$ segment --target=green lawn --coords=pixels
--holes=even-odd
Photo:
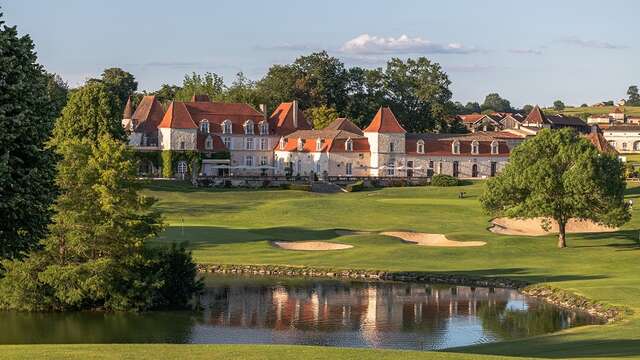
[[[615,106],[606,106],[604,107],[568,107],[558,113],[561,113],[567,115],[582,117],[583,114],[589,114],[593,115],[598,114],[608,114],[612,112],[615,108]],[[640,116],[640,107],[636,106],[624,106],[620,108],[623,108],[627,116]],[[554,114],[559,112],[551,108],[546,108],[543,112],[550,114]]]
[[[414,188],[390,188],[366,192],[329,195],[280,190],[197,190],[178,183],[153,182],[145,192],[160,199],[157,205],[165,213],[168,228],[155,245],[176,241],[188,241],[197,262],[208,263],[303,265],[322,267],[457,273],[476,276],[498,276],[547,283],[608,304],[626,306],[635,313],[612,325],[582,327],[530,339],[453,349],[448,353],[417,353],[279,346],[248,346],[118,345],[0,347],[0,358],[9,353],[16,358],[37,357],[39,353],[63,357],[72,349],[88,356],[80,358],[98,358],[128,354],[131,358],[180,357],[206,358],[210,355],[225,357],[294,359],[302,357],[331,358],[406,357],[432,359],[472,359],[481,354],[546,358],[600,358],[617,356],[640,357],[640,246],[638,242],[639,215],[617,233],[573,235],[568,236],[569,248],[561,250],[555,249],[555,238],[551,236],[534,238],[496,235],[487,231],[489,217],[482,213],[478,200],[483,184],[479,183],[459,188],[418,187]],[[478,248],[429,248],[403,243],[396,239],[375,234],[340,237],[334,232],[337,228],[372,231],[393,230],[409,230],[445,234],[452,240],[480,240],[488,242],[486,246]],[[354,245],[350,250],[327,252],[301,252],[276,249],[269,244],[269,240],[317,240],[332,241]],[[640,186],[629,190],[629,198],[640,197]],[[458,200],[458,191],[465,191],[468,196]]]

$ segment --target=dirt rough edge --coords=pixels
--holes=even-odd
[[[532,285],[521,289],[521,292],[526,295],[542,299],[547,302],[551,303],[562,308],[573,310],[586,312],[593,316],[601,319],[609,323],[618,320],[622,319],[625,315],[629,315],[633,313],[631,309],[603,304],[579,295],[568,292],[564,290],[545,285]]]
[[[275,241],[271,243],[276,247],[287,250],[310,251],[320,251],[339,250],[343,250],[353,248],[352,245],[333,243],[320,241],[289,242],[281,242]]]
[[[486,242],[480,241],[455,241],[447,239],[443,234],[434,234],[410,232],[404,232],[397,231],[393,232],[382,232],[381,235],[396,237],[404,241],[416,244],[421,246],[438,247],[477,247],[486,245]]]
[[[544,230],[541,226],[543,218],[522,219],[496,218],[490,221],[492,225],[489,229],[489,231],[499,234],[507,235],[540,236],[558,233],[558,225],[556,221],[551,221],[549,231]],[[619,230],[619,228],[614,228],[598,224],[591,221],[571,219],[566,227],[566,233],[587,233],[610,232],[614,232]]]

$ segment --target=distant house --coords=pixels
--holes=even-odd
[[[493,114],[489,115],[481,114],[470,114],[466,115],[458,115],[456,116],[460,121],[470,132],[483,131],[498,131],[502,129],[502,124],[500,123],[501,117]]]
[[[531,129],[538,129],[547,128],[552,129],[571,128],[581,133],[589,133],[590,131],[588,124],[578,117],[567,116],[562,114],[550,115],[544,114],[540,108],[536,105],[527,116],[522,123],[523,127]]]
[[[614,124],[602,130],[604,138],[606,139],[608,143],[620,153],[640,153],[640,125],[634,124]]]

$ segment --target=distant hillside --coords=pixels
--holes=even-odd
[[[603,107],[568,107],[561,111],[559,113],[571,116],[575,116],[584,119],[591,115],[600,114],[607,114],[612,112],[615,106],[607,106]],[[627,116],[640,116],[640,107],[638,106],[635,107],[631,106],[625,106],[620,108],[622,108]],[[555,114],[559,112],[551,108],[546,108],[542,110],[547,114]]]

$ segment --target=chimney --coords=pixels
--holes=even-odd
[[[260,111],[263,113],[264,121],[267,121],[268,119],[267,108],[266,104],[260,104],[259,107]]]
[[[293,124],[294,128],[298,128],[298,104],[297,100],[293,100],[293,104],[292,109],[293,113],[292,118],[293,116]]]

